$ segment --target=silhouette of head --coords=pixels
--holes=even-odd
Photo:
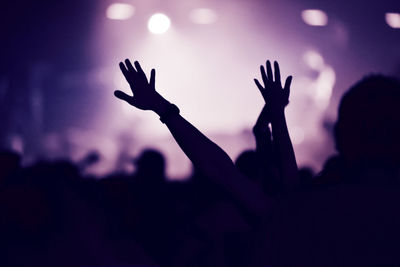
[[[359,162],[374,162],[378,164],[383,163],[398,166],[400,162],[400,82],[394,78],[377,75],[372,75],[358,82],[345,93],[341,100],[338,113],[338,118],[335,128],[335,136],[336,148],[344,159],[351,164]]]
[[[298,173],[299,178],[302,185],[307,185],[311,184],[314,176],[314,172],[312,168],[307,166],[299,168]]]
[[[165,177],[165,161],[164,157],[159,151],[152,149],[147,149],[143,151],[139,157],[135,162],[137,169],[137,175],[150,178],[152,177],[155,178],[159,178],[164,179]]]

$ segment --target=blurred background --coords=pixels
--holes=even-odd
[[[0,76],[0,146],[21,152],[26,164],[42,159],[68,158],[77,161],[96,150],[100,156],[100,161],[89,168],[88,172],[95,175],[104,175],[113,171],[133,171],[132,159],[145,148],[157,148],[166,155],[169,175],[173,179],[183,179],[191,170],[190,162],[172,139],[167,129],[154,114],[137,110],[113,97],[114,89],[130,90],[119,70],[118,63],[126,58],[139,60],[147,73],[156,68],[156,88],[164,97],[178,106],[182,115],[223,148],[234,160],[243,149],[255,147],[251,130],[263,105],[263,100],[252,79],[259,76],[259,66],[265,63],[266,59],[277,60],[280,64],[282,76],[293,75],[290,103],[286,112],[289,128],[299,165],[310,166],[318,171],[325,159],[335,151],[332,139],[332,130],[340,97],[352,84],[369,73],[381,73],[400,77],[400,4],[398,0],[365,1],[269,0],[145,0],[49,1],[6,0],[2,2],[2,13],[0,17],[1,43]]]

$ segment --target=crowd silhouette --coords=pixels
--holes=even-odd
[[[132,90],[133,96],[115,90],[114,95],[139,110],[150,110],[158,115],[177,143],[193,164],[192,175],[185,181],[169,182],[165,171],[166,162],[161,152],[150,148],[143,151],[134,162],[136,172],[129,174],[114,173],[99,179],[84,176],[81,172],[100,157],[92,152],[77,165],[67,161],[38,162],[28,167],[21,167],[21,155],[11,151],[0,152],[0,266],[234,266],[331,266],[400,265],[400,215],[398,208],[400,201],[400,82],[394,78],[380,75],[367,76],[350,88],[342,97],[334,130],[337,154],[329,158],[318,175],[308,168],[298,168],[285,117],[285,108],[289,103],[291,75],[282,86],[279,64],[268,61],[260,67],[261,81],[254,80],[265,102],[253,129],[256,146],[254,150],[246,150],[233,162],[223,150],[180,115],[180,110],[157,92],[155,69],[151,70],[149,80],[137,60],[132,64],[128,59],[118,65]]]

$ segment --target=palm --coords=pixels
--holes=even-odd
[[[135,69],[129,60],[125,60],[125,64],[121,62],[119,65],[122,72],[130,86],[133,94],[133,96],[130,96],[121,91],[118,90],[114,92],[115,96],[142,110],[150,110],[154,109],[155,104],[156,100],[159,96],[155,89],[155,71],[156,70],[152,69],[150,77],[150,81],[148,81],[146,76],[140,65],[136,60],[134,63]]]
[[[289,101],[290,87],[292,76],[290,76],[286,79],[284,88],[282,87],[281,82],[280,72],[278,63],[275,60],[274,65],[275,70],[275,74],[273,77],[270,61],[267,61],[266,65],[267,69],[266,73],[264,66],[261,66],[260,69],[264,86],[262,86],[260,82],[256,79],[254,80],[264,99],[266,103],[270,108],[272,112],[280,111],[283,110]]]

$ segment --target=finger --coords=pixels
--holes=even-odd
[[[146,75],[140,65],[138,61],[136,61],[135,60],[134,65],[137,71],[138,75],[139,75],[144,79],[145,79],[147,83],[147,79]]]
[[[268,59],[266,63],[267,69],[267,76],[270,81],[273,81],[273,78],[271,65],[269,60]]]
[[[127,102],[131,104],[133,97],[119,90],[115,90],[117,91],[114,91],[114,95],[118,98]]]
[[[129,73],[126,67],[122,61],[121,63],[120,61],[119,66],[124,76],[129,83],[128,76],[129,78]]]
[[[136,71],[132,65],[129,59],[126,59],[125,61],[126,67],[127,65],[128,70],[134,73],[136,73]]]
[[[142,68],[141,67],[141,66],[138,61],[135,61],[134,64],[136,68],[138,73],[143,73],[144,75],[144,72]]]
[[[292,80],[292,76],[291,76],[287,77],[287,78],[285,82],[284,89],[287,95],[289,96],[290,94],[290,87]]]
[[[264,66],[260,66],[260,70],[262,77],[262,79],[264,83],[264,85],[267,85],[268,80],[265,70]]]
[[[279,84],[281,84],[281,80],[280,73],[279,65],[277,61],[274,61],[275,78],[275,82],[277,82]]]
[[[153,69],[151,70],[150,79],[150,84],[151,88],[153,88],[154,90],[155,86],[155,76],[156,72],[155,74],[155,69]]]
[[[254,79],[254,81],[256,85],[262,94],[263,94],[264,88],[263,87],[257,79]]]

